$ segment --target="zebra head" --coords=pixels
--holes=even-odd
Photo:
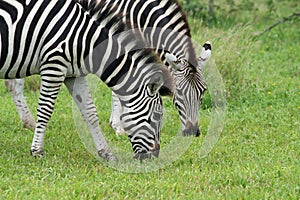
[[[165,81],[169,79],[172,83],[172,78],[169,72],[164,67],[160,70],[162,71],[156,70],[152,67],[151,71],[140,73],[139,77],[131,83],[129,88],[130,92],[126,91],[126,95],[119,96],[122,107],[122,114],[120,118],[123,124],[124,129],[127,133],[133,148],[135,154],[133,158],[142,160],[147,158],[151,158],[152,155],[158,157],[160,149],[160,133],[163,110],[162,101],[159,92],[158,92],[161,87],[166,85]],[[142,80],[142,84],[137,80]]]
[[[200,132],[198,126],[198,117],[203,95],[206,89],[206,84],[204,78],[202,74],[202,70],[205,65],[209,59],[211,54],[211,47],[210,42],[206,42],[203,46],[201,51],[200,56],[197,60],[197,63],[193,62],[192,63],[187,60],[183,58],[179,58],[171,53],[165,53],[166,60],[173,69],[172,70],[174,80],[173,103],[179,112],[182,125],[182,131],[184,136],[192,135],[199,136]],[[197,68],[193,66],[198,65]]]

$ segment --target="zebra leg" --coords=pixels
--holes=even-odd
[[[80,77],[76,78],[66,78],[65,83],[74,100],[79,108],[83,117],[89,128],[92,134],[93,139],[99,156],[104,159],[108,161],[117,161],[117,159],[113,154],[110,149],[104,137],[101,132],[99,125],[99,121],[95,105],[94,104],[91,95],[89,91],[88,85],[85,77]]]
[[[35,129],[34,136],[30,151],[32,156],[37,157],[42,157],[44,154],[44,143],[45,133],[46,127],[50,119],[53,112],[55,103],[62,84],[65,78],[64,74],[62,72],[49,70],[41,71],[41,81],[40,92],[39,103],[37,111],[37,121]]]
[[[114,130],[117,136],[118,135],[123,135],[125,134],[125,130],[123,129],[122,124],[120,118],[122,112],[122,108],[121,103],[119,99],[115,93],[113,91],[112,93],[112,110],[110,118],[110,124],[111,126]]]
[[[24,86],[24,79],[6,79],[5,82],[6,87],[9,89],[11,95],[16,108],[25,128],[30,128],[33,132],[35,127],[35,122],[34,118],[31,113],[28,107],[25,99],[23,94]]]

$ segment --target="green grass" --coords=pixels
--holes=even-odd
[[[109,167],[99,161],[86,150],[78,135],[72,115],[72,100],[64,86],[59,96],[53,116],[47,128],[45,150],[46,156],[42,159],[34,159],[29,154],[33,133],[23,128],[8,92],[0,80],[0,110],[1,114],[0,123],[0,199],[193,199],[300,199],[300,104],[300,42],[299,21],[288,22],[259,37],[254,38],[255,34],[271,24],[273,20],[265,21],[258,21],[250,26],[232,24],[230,29],[204,27],[196,20],[190,19],[194,38],[200,44],[209,39],[213,45],[213,59],[222,74],[225,86],[228,105],[225,124],[219,140],[212,152],[205,158],[199,158],[199,151],[208,128],[212,111],[210,107],[210,97],[207,92],[201,114],[201,128],[203,135],[194,139],[184,154],[170,165],[150,173],[124,173]],[[95,102],[98,108],[101,126],[106,138],[113,143],[131,153],[130,145],[126,138],[115,136],[109,126],[110,104],[110,91],[100,83],[99,95],[95,94]],[[167,115],[162,133],[162,148],[166,147],[179,130],[179,120],[170,99],[163,99]],[[39,94],[33,90],[26,89],[27,102],[35,114]]]

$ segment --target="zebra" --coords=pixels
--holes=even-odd
[[[124,22],[129,22],[131,27],[135,27],[137,31],[143,38],[144,42],[154,49],[162,61],[168,68],[172,74],[174,81],[175,87],[173,91],[167,91],[163,87],[160,92],[173,97],[173,104],[179,113],[181,121],[182,132],[184,136],[192,135],[199,136],[200,132],[198,126],[198,115],[203,94],[207,88],[202,72],[203,68],[208,61],[211,55],[211,45],[208,40],[201,49],[200,56],[197,58],[191,39],[190,28],[187,20],[182,8],[176,0],[117,0],[115,2],[118,6],[118,11],[124,14]],[[125,132],[122,127],[119,116],[122,112],[121,106],[117,96],[113,94],[113,102],[112,111],[110,119],[111,124],[117,133],[121,133]]]
[[[185,15],[179,3],[175,0],[117,0],[109,2],[117,7],[117,11],[124,14],[123,21],[129,23],[131,27],[137,28],[144,40],[149,46],[154,48],[156,52],[172,74],[174,80],[175,86],[173,91],[160,90],[161,94],[165,94],[173,97],[173,103],[178,111],[180,116],[183,135],[194,135],[199,136],[200,132],[198,126],[198,115],[203,95],[206,89],[206,85],[202,73],[203,68],[210,58],[211,52],[211,46],[210,42],[206,42],[203,46],[199,57],[197,58],[194,48],[191,41],[191,37],[189,25]],[[33,118],[27,106],[22,92],[22,88],[24,84],[24,80],[6,80],[6,85],[8,85],[21,118],[25,127],[34,128]],[[122,110],[118,97],[112,92],[112,110],[110,118],[110,124],[117,134],[125,133],[120,117]],[[82,3],[90,4],[97,3],[95,0],[81,0]],[[163,41],[158,39],[162,34],[166,40]]]
[[[113,6],[106,1],[100,1],[95,4],[86,4],[76,0],[0,0],[0,79],[17,79],[36,74],[41,76],[40,89],[40,94],[33,140],[30,150],[32,156],[39,157],[44,156],[44,145],[45,131],[52,114],[57,96],[63,83],[64,83],[78,106],[84,119],[88,125],[94,140],[98,155],[108,161],[117,161],[116,157],[111,151],[100,130],[97,113],[87,86],[86,74],[93,74],[99,77],[120,99],[123,110],[121,120],[128,135],[134,152],[134,158],[143,159],[151,157],[151,155],[158,156],[160,147],[160,133],[162,114],[162,104],[161,97],[158,91],[162,87],[166,86],[165,80],[172,82],[172,77],[152,51],[144,47],[143,43],[121,22],[122,16],[118,14]],[[168,82],[168,87],[173,87]]]

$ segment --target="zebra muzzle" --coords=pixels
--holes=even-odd
[[[158,158],[160,150],[160,144],[159,143],[155,143],[155,147],[152,152],[153,155],[157,158]]]
[[[183,131],[183,136],[194,136],[198,137],[200,135],[200,131],[198,127],[198,124],[197,123],[193,123],[189,121],[188,120],[185,126],[185,129]]]
[[[142,163],[142,160],[148,159],[152,158],[152,155],[157,158],[159,156],[160,148],[160,144],[155,142],[154,149],[150,151],[143,150],[143,151],[136,153],[134,157],[133,158],[141,161]]]

